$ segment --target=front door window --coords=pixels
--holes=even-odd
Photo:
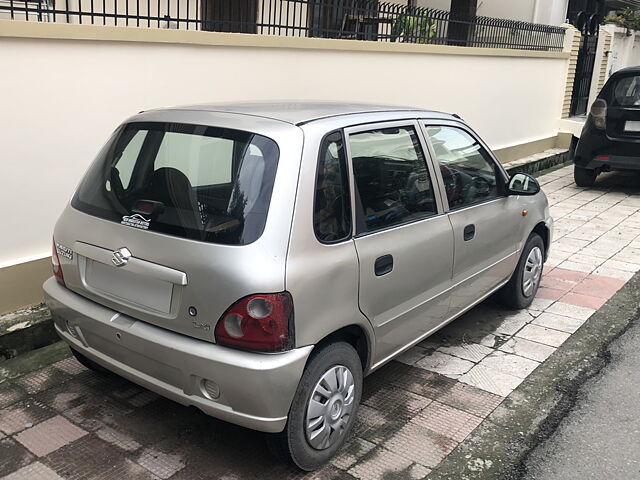
[[[444,182],[447,197],[450,209],[458,209],[497,198],[503,194],[502,177],[495,162],[477,140],[464,130],[456,127],[444,126],[427,126],[426,130],[431,140]]]

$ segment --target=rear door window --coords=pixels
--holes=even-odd
[[[207,126],[151,122],[141,123],[137,122],[125,125],[116,132],[87,173],[72,201],[74,207],[92,215],[133,227],[201,241],[234,245],[249,244],[261,236],[265,225],[280,152],[275,142],[269,138],[248,132]]]
[[[370,130],[351,134],[348,139],[353,166],[356,193],[356,212],[358,219],[358,233],[366,233],[417,220],[436,214],[437,210],[433,183],[427,168],[425,156],[415,129],[410,126],[403,126]]]

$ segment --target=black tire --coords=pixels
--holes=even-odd
[[[574,168],[574,179],[577,186],[582,187],[590,187],[594,185],[598,172],[593,169],[587,169],[580,167],[576,165]]]
[[[110,374],[113,373],[91,360],[74,349],[70,348],[71,351],[76,360],[88,369],[101,374]]]
[[[312,356],[305,369],[293,399],[285,429],[280,433],[267,435],[267,444],[272,453],[283,462],[292,464],[304,471],[312,471],[319,468],[331,459],[341,448],[353,429],[362,393],[362,364],[356,351],[351,345],[341,342],[330,344],[323,348]],[[305,425],[307,405],[314,388],[323,375],[331,368],[339,365],[345,366],[351,371],[354,382],[354,404],[346,426],[337,442],[323,450],[318,450],[311,446],[305,434]]]
[[[568,152],[568,156],[567,160],[571,162],[575,161],[575,157],[577,146],[579,139],[573,136],[572,137],[569,148]]]
[[[500,299],[507,307],[515,309],[523,309],[528,307],[532,302],[537,292],[540,283],[539,279],[532,292],[527,295],[524,293],[523,282],[527,259],[530,253],[535,247],[539,248],[542,254],[544,260],[545,250],[544,243],[541,237],[537,233],[532,233],[527,240],[515,270],[510,280],[500,291]],[[543,263],[540,268],[540,279],[542,275]]]

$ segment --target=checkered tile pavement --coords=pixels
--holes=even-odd
[[[580,189],[573,184],[570,166],[542,176],[540,181],[549,198],[556,221],[556,235],[539,294],[529,309],[516,312],[504,309],[490,299],[367,378],[354,435],[338,457],[320,471],[306,476],[278,463],[265,451],[262,434],[224,423],[173,403],[113,375],[98,375],[83,368],[72,358],[0,385],[0,478],[10,480],[161,479],[184,480],[215,479],[341,479],[424,478],[485,419],[505,398],[640,269],[640,191],[638,177],[618,174],[604,175],[593,189]]]

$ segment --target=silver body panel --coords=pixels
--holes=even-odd
[[[241,105],[192,106],[141,113],[127,121],[152,121],[202,124],[251,131],[275,140],[281,150],[265,231],[254,243],[242,246],[211,244],[142,230],[94,217],[67,206],[55,228],[55,242],[73,250],[73,258],[60,257],[67,289],[49,279],[44,291],[60,336],[74,348],[99,364],[183,404],[193,405],[218,418],[263,431],[280,431],[284,427],[291,401],[310,352],[316,344],[343,327],[354,326],[363,332],[368,347],[367,374],[462,314],[508,281],[516,266],[523,244],[536,225],[545,224],[550,236],[553,229],[545,195],[505,197],[449,212],[442,179],[423,125],[428,124],[456,125],[477,137],[463,122],[447,114],[395,107],[330,104],[249,104]],[[318,148],[327,133],[343,128],[347,135],[376,125],[412,125],[418,133],[437,192],[437,215],[333,244],[319,243],[312,228]],[[286,291],[293,296],[295,316],[295,349],[281,354],[250,353],[216,345],[213,332],[216,323],[230,305],[249,294]],[[391,253],[395,261],[392,273],[376,277],[372,266],[376,258]],[[205,398],[194,379],[209,378],[220,385],[220,399]],[[112,265],[112,252],[125,246],[133,256],[121,268]],[[462,229],[471,222],[476,225],[476,236],[471,242],[462,240]],[[77,337],[69,330],[67,321],[79,328]],[[189,316],[188,308],[197,307],[198,317]]]

